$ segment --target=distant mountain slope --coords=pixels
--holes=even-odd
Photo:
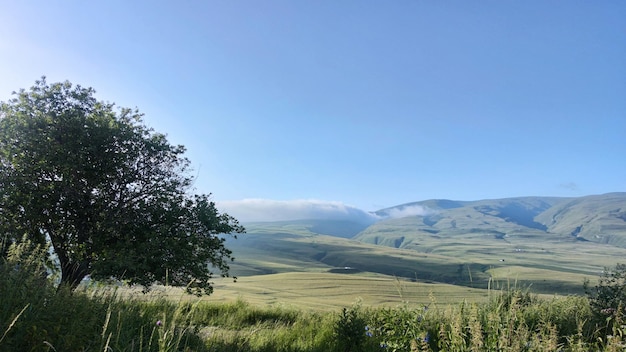
[[[383,209],[375,213],[381,220],[369,226],[361,222],[342,221],[325,219],[251,223],[244,224],[249,232],[234,239],[228,239],[227,245],[237,258],[232,267],[232,274],[238,276],[294,272],[329,272],[356,275],[385,275],[426,282],[439,282],[488,289],[496,281],[518,285],[531,285],[534,292],[571,294],[582,293],[582,283],[585,278],[593,279],[606,267],[614,266],[626,257],[626,193],[612,193],[603,195],[576,198],[526,197],[472,201],[429,200]]]
[[[310,229],[310,219],[299,221],[289,221],[246,224],[248,233],[235,239],[227,239],[227,246],[234,252],[236,259],[232,265],[232,273],[236,276],[241,276],[303,271],[357,273],[373,273],[389,275],[416,280],[434,281],[464,285],[473,284],[466,272],[471,269],[474,273],[472,279],[478,282],[477,287],[486,287],[489,276],[485,272],[489,267],[483,264],[467,262],[460,258],[450,258],[443,256],[416,253],[413,251],[377,246],[339,237],[313,233]]]
[[[626,247],[626,193],[612,193],[608,194],[574,198],[544,197],[525,197],[472,201],[430,200],[405,204],[377,211],[376,215],[392,217],[373,224],[354,238],[367,243],[379,244],[399,248],[408,248],[426,251],[433,250],[432,246],[441,246],[448,243],[451,237],[458,241],[462,235],[465,241],[475,237],[509,240],[513,237],[530,239],[538,237],[560,241],[585,240]],[[410,208],[415,215],[400,217],[393,215],[411,214]],[[437,245],[437,237],[441,240]]]
[[[626,192],[622,192],[576,198],[553,206],[537,216],[536,220],[546,226],[548,232],[569,235],[581,239],[618,246],[626,247]]]
[[[255,232],[262,232],[269,233],[291,231],[289,232],[300,234],[320,234],[344,238],[351,238],[367,228],[371,223],[366,223],[362,221],[357,221],[330,219],[303,219],[301,220],[262,222],[254,222],[245,224],[247,228],[253,228]]]

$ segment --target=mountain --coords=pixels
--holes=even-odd
[[[236,257],[231,273],[240,277],[244,276],[294,272],[327,272],[360,275],[384,275],[422,282],[436,282],[481,288],[493,287],[495,281],[533,287],[534,291],[544,293],[582,293],[582,280],[596,276],[606,267],[613,266],[626,258],[626,192],[574,198],[540,197],[523,197],[476,201],[428,200],[399,205],[374,212],[379,221],[371,225],[357,221],[329,219],[305,219],[290,221],[245,223],[247,233],[226,243]]]
[[[609,193],[609,194],[572,198],[544,197],[526,197],[471,201],[431,200],[404,204],[380,210],[375,214],[388,218],[373,224],[355,237],[358,241],[395,247],[428,250],[422,247],[424,242],[430,243],[437,238],[442,240],[463,237],[467,239],[478,237],[505,240],[515,237],[527,239],[541,237],[566,241],[570,240],[589,241],[618,246],[626,248],[626,193]],[[400,214],[410,209],[421,209],[421,214],[402,217],[392,217],[393,214]]]
[[[537,215],[536,220],[546,226],[547,232],[565,234],[581,239],[624,247],[626,247],[626,193],[610,193],[602,195],[596,195],[571,199],[558,204]]]

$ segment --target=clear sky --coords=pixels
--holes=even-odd
[[[43,74],[49,82],[66,81],[96,88],[98,98],[144,111],[146,124],[167,135],[172,143],[185,145],[197,175],[196,191],[209,194],[236,213],[236,205],[246,198],[248,204],[328,204],[370,210],[431,198],[466,200],[520,196],[578,196],[626,190],[626,1],[487,1],[367,1],[270,1],[28,1],[6,0],[0,6],[0,100],[9,100],[11,91],[29,87]]]

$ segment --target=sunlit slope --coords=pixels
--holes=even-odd
[[[433,200],[411,203],[381,210],[376,213],[383,216],[411,207],[421,206],[424,210],[423,214],[409,217],[383,220],[369,227],[354,238],[364,242],[402,248],[416,249],[423,252],[440,251],[462,235],[463,242],[469,241],[470,246],[482,243],[491,246],[490,240],[498,240],[506,244],[523,244],[530,241],[551,242],[590,241],[626,247],[626,193],[613,193],[603,195],[575,198],[533,197],[513,198],[464,202],[441,200]],[[502,249],[501,245],[495,247]]]
[[[307,220],[245,224],[249,233],[227,242],[236,257],[231,273],[240,277],[288,273],[333,273],[347,275],[381,275],[425,283],[442,283],[477,288],[486,288],[498,281],[531,288],[535,292],[553,294],[582,293],[582,283],[585,278],[594,280],[605,267],[613,266],[626,258],[626,248],[617,245],[624,236],[624,211],[626,205],[624,192],[591,197],[567,198],[528,197],[466,202],[435,200],[412,203],[382,210],[376,213],[380,217],[405,211],[421,211],[421,215],[382,220],[370,226],[357,222],[329,220]],[[595,239],[586,237],[594,228],[601,229]]]
[[[618,246],[626,247],[626,193],[609,193],[609,194],[581,197],[562,202],[548,209],[536,217],[536,221],[540,222],[546,226],[548,232],[567,235],[575,238]]]
[[[373,273],[396,276],[410,279],[442,282],[455,284],[470,285],[471,281],[467,271],[467,266],[476,272],[476,277],[471,280],[487,282],[488,276],[480,274],[489,268],[482,265],[473,268],[473,264],[465,261],[461,258],[452,258],[431,254],[374,245],[337,237],[312,233],[299,225],[284,223],[270,223],[247,225],[248,233],[233,241],[229,241],[228,246],[234,251],[236,259],[232,266],[232,273],[239,276],[291,272],[297,271],[306,272]]]
[[[372,225],[354,238],[367,243],[379,244],[399,248],[415,249],[421,252],[449,252],[456,243],[476,247],[492,247],[500,253],[520,241],[526,241],[544,237],[546,226],[534,220],[536,216],[550,207],[552,204],[536,198],[515,198],[511,199],[469,202],[457,202],[455,207],[447,208],[432,208],[428,206],[426,214],[393,219],[384,220]],[[568,241],[573,240],[566,236],[558,236],[553,238],[558,241],[564,240]]]
[[[492,235],[454,236],[434,241],[427,238],[421,241],[432,249],[429,253],[416,250],[376,245],[343,238],[311,233],[306,222],[284,222],[248,225],[248,233],[228,243],[236,257],[231,273],[241,279],[252,276],[287,273],[333,273],[347,275],[383,275],[411,281],[426,283],[442,283],[475,288],[486,288],[496,285],[517,285],[521,287],[531,287],[534,292],[552,294],[582,293],[582,283],[585,278],[594,279],[604,267],[614,265],[615,261],[626,256],[626,249],[587,242],[580,242],[568,238],[564,241],[531,241],[524,243],[523,237],[496,239]],[[324,285],[328,283],[319,282],[315,285]]]

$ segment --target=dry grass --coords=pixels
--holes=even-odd
[[[454,304],[464,300],[471,302],[485,302],[488,298],[488,291],[484,290],[446,284],[414,282],[381,275],[363,274],[343,274],[320,272],[292,272],[286,273],[241,277],[235,282],[228,278],[216,280],[215,293],[202,299],[207,301],[224,303],[242,300],[256,306],[266,307],[280,306],[311,311],[335,311],[359,301],[365,306],[374,307],[392,307],[406,302],[417,305],[429,305],[432,296],[437,297],[437,301],[443,304]],[[181,289],[157,286],[145,298],[153,298],[154,296],[167,297],[173,300],[179,300],[184,296]],[[139,289],[132,290],[120,289],[119,294],[143,297]]]

